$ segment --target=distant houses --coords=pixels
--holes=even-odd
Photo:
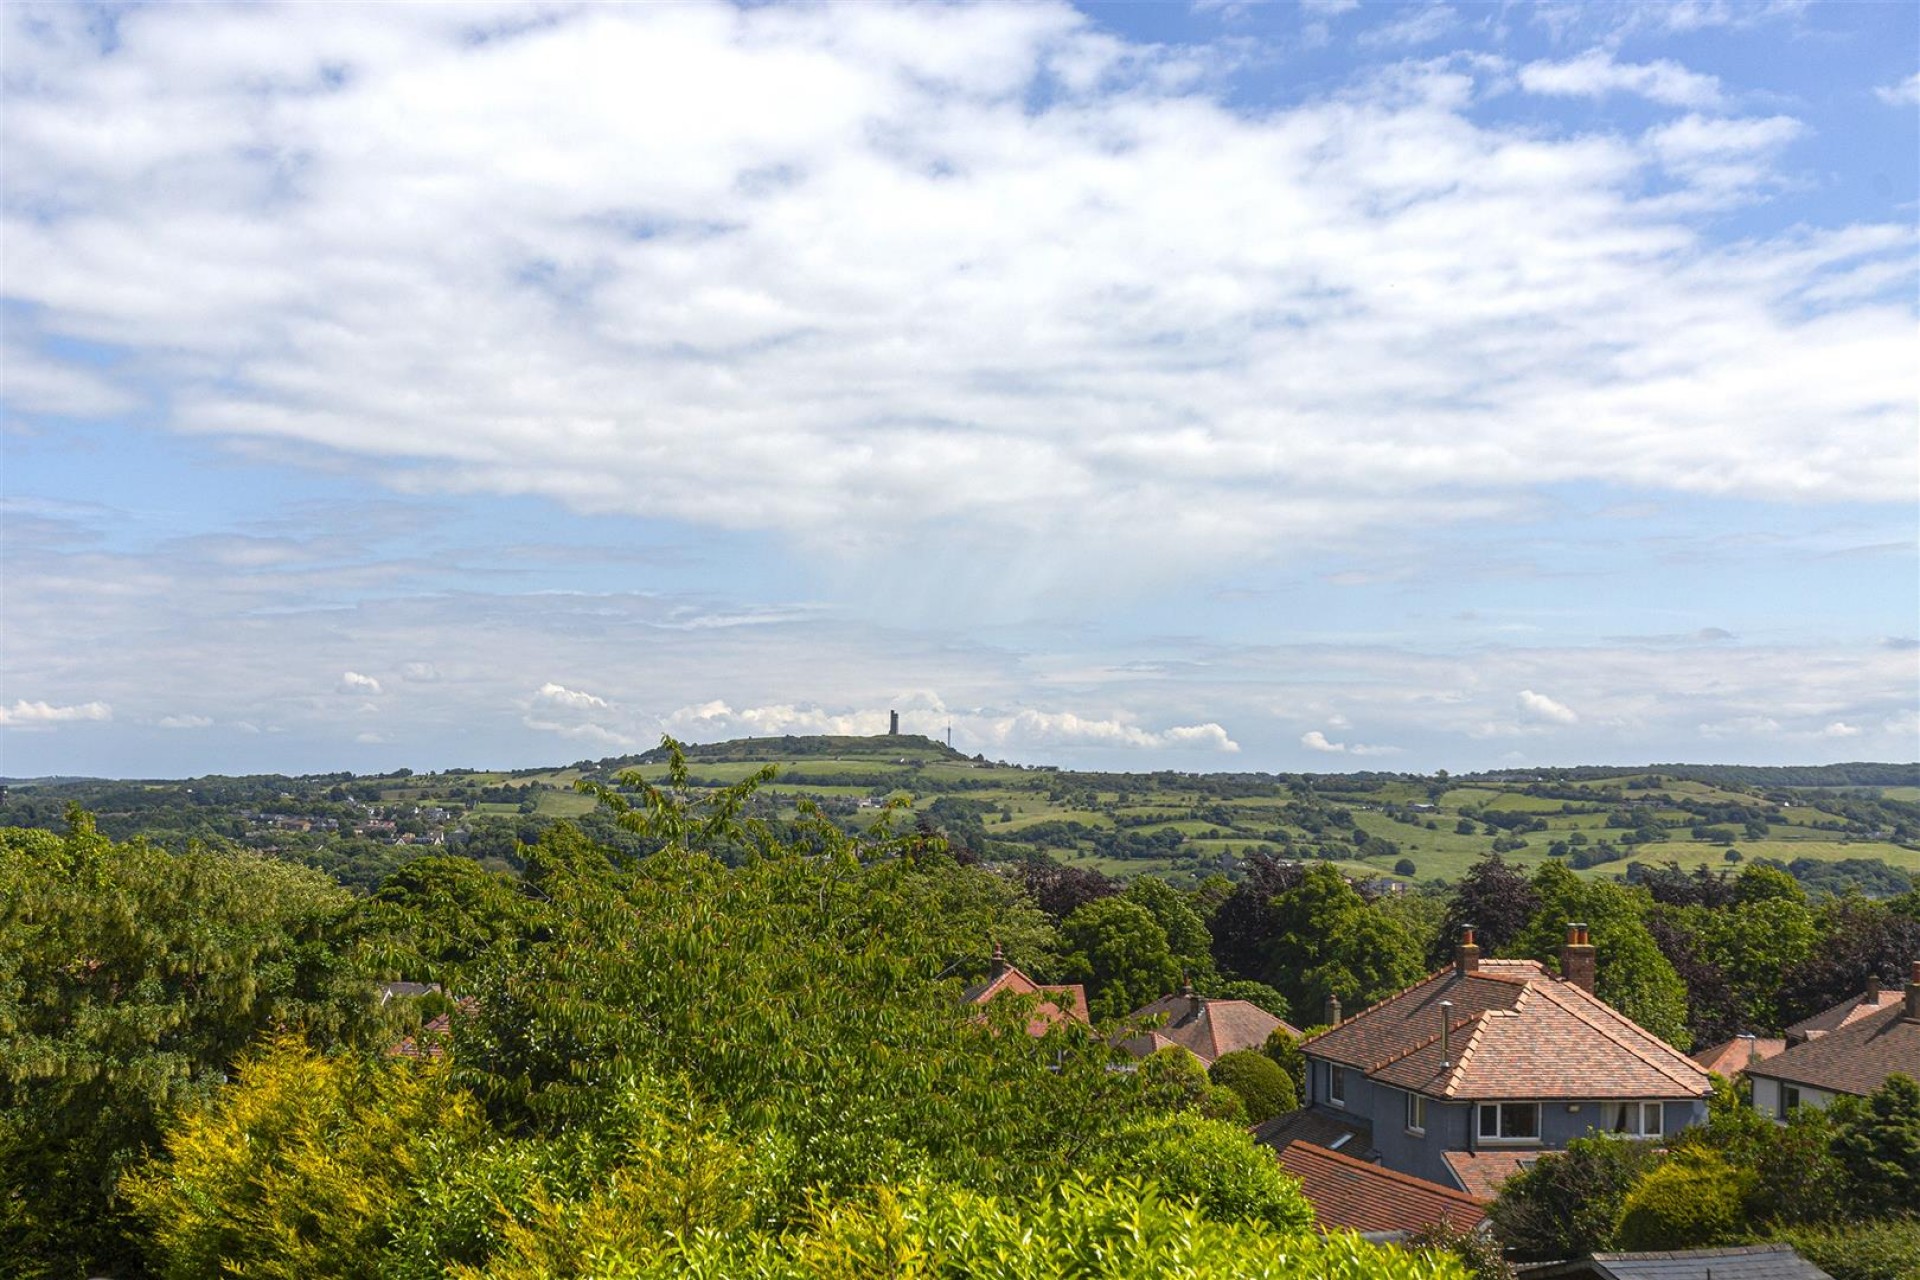
[[[1746,1068],[1752,1087],[1752,1104],[1759,1113],[1784,1121],[1797,1106],[1824,1108],[1841,1096],[1869,1096],[1897,1072],[1920,1079],[1920,960],[1914,960],[1906,987],[1883,989],[1875,982],[1858,996],[1829,1008],[1787,1029],[1787,1045],[1781,1053]]]
[[[1001,947],[996,943],[993,949],[988,975],[984,981],[969,987],[961,994],[964,1004],[984,1007],[994,1000],[1008,995],[1033,998],[1034,1002],[1027,1027],[1029,1035],[1042,1036],[1055,1027],[1066,1023],[1091,1024],[1085,990],[1081,984],[1039,984],[1006,959]]]
[[[1261,1049],[1273,1031],[1281,1028],[1297,1038],[1299,1030],[1251,1002],[1235,999],[1212,999],[1199,996],[1189,983],[1177,993],[1162,998],[1132,1012],[1127,1021],[1144,1029],[1119,1041],[1121,1049],[1141,1059],[1162,1048],[1174,1045],[1186,1050],[1207,1067],[1226,1053]]]

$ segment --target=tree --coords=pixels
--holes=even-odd
[[[1522,1262],[1571,1258],[1609,1247],[1626,1194],[1660,1158],[1653,1144],[1602,1136],[1571,1140],[1564,1152],[1546,1153],[1531,1167],[1507,1178],[1488,1216],[1513,1255]]]
[[[1782,1020],[1788,1025],[1859,994],[1873,978],[1891,987],[1904,979],[1912,956],[1920,956],[1920,922],[1877,903],[1853,896],[1831,900],[1814,914],[1821,941],[1811,954],[1784,974],[1777,993]]]
[[[1060,927],[1064,972],[1088,985],[1090,1011],[1096,1019],[1119,1018],[1173,990],[1181,981],[1181,966],[1171,952],[1165,932],[1148,909],[1125,897],[1100,898],[1077,909]]]
[[[1693,1043],[1687,1027],[1687,988],[1654,941],[1643,920],[1652,903],[1643,891],[1604,881],[1583,881],[1559,863],[1544,863],[1536,870],[1532,883],[1542,902],[1523,934],[1515,942],[1513,950],[1557,967],[1568,920],[1587,921],[1596,949],[1596,995],[1646,1029],[1684,1051]]]
[[[89,815],[74,809],[66,836],[16,829],[0,830],[0,1270],[15,1275],[120,1273],[135,1268],[134,1226],[116,1189],[123,1174],[159,1145],[166,1118],[211,1094],[255,1035],[272,1026],[300,1027],[325,1044],[367,1035],[376,1025],[373,982],[353,956],[351,898],[316,872],[252,856],[195,849],[177,855],[140,841],[116,845],[98,834]]]
[[[1242,1000],[1252,1004],[1280,1019],[1287,1020],[1290,1016],[1289,1006],[1285,998],[1274,988],[1264,983],[1249,981],[1220,981],[1216,979],[1199,985],[1200,994],[1211,999]]]
[[[1540,894],[1522,872],[1497,854],[1488,854],[1473,865],[1451,894],[1439,933],[1427,957],[1429,965],[1436,968],[1449,962],[1465,925],[1474,925],[1478,943],[1488,955],[1505,954],[1540,909]]]
[[[1146,908],[1160,925],[1167,938],[1169,948],[1175,960],[1189,979],[1202,983],[1212,975],[1211,938],[1204,920],[1185,895],[1157,877],[1141,876],[1130,882],[1124,894],[1125,899]]]
[[[1307,1067],[1305,1056],[1301,1049],[1301,1038],[1294,1035],[1281,1026],[1270,1033],[1261,1051],[1281,1068],[1292,1083],[1296,1098],[1304,1098]]]
[[[1890,1075],[1879,1089],[1862,1101],[1850,1101],[1836,1111],[1833,1149],[1848,1173],[1851,1203],[1870,1212],[1886,1215],[1911,1213],[1920,1202],[1920,1085],[1912,1076],[1897,1073]]]
[[[1273,903],[1277,895],[1297,885],[1304,873],[1299,866],[1283,865],[1267,855],[1255,853],[1246,859],[1243,879],[1220,904],[1208,924],[1213,937],[1212,952],[1223,976],[1267,981],[1272,945],[1280,927]]]
[[[1745,1226],[1743,1207],[1756,1178],[1750,1171],[1739,1170],[1712,1151],[1691,1147],[1647,1171],[1624,1196],[1614,1241],[1625,1250],[1681,1250],[1733,1243],[1740,1238]]]
[[[1266,977],[1296,1009],[1319,1009],[1332,993],[1355,1008],[1363,1007],[1419,979],[1424,972],[1411,938],[1397,923],[1372,908],[1333,867],[1320,863],[1307,870],[1296,886],[1274,897],[1272,907],[1276,933],[1270,946]]]
[[[1299,1097],[1293,1081],[1273,1060],[1256,1051],[1242,1050],[1222,1055],[1208,1069],[1208,1075],[1213,1084],[1226,1088],[1238,1095],[1244,1104],[1248,1123],[1257,1125],[1272,1117],[1294,1109],[1299,1105]]]

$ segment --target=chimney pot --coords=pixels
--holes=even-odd
[[[1326,1002],[1326,1020],[1329,1025],[1339,1025],[1342,1020],[1342,1005],[1337,993],[1329,993]]]
[[[993,948],[990,970],[990,980],[996,980],[1004,975],[1010,968],[1005,958],[1001,945],[996,941]]]
[[[1562,978],[1591,994],[1595,992],[1597,969],[1596,950],[1589,942],[1587,925],[1583,922],[1568,921],[1567,943],[1561,953]]]

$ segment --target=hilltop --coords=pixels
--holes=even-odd
[[[920,735],[759,737],[690,745],[684,749],[696,787],[728,786],[770,763],[779,770],[755,801],[755,816],[780,822],[805,798],[850,830],[872,824],[889,800],[910,805],[912,820],[944,833],[959,852],[991,861],[1048,859],[1121,877],[1153,873],[1180,885],[1217,872],[1233,878],[1247,855],[1331,861],[1356,878],[1408,885],[1458,879],[1475,860],[1493,851],[1526,868],[1556,858],[1584,875],[1636,875],[1665,865],[1729,867],[1754,859],[1777,860],[1815,890],[1857,886],[1872,894],[1901,893],[1920,866],[1920,765],[1865,762],[1776,768],[1699,764],[1512,770],[1471,775],[1092,772],[989,761]],[[433,773],[278,775],[135,781],[44,779],[10,782],[0,803],[0,825],[60,827],[67,803],[80,802],[116,839],[142,835],[176,846],[190,840],[244,845],[325,870],[362,889],[421,851],[457,851],[497,867],[517,864],[517,847],[557,820],[574,820],[607,842],[626,838],[575,786],[581,780],[612,782],[625,769],[655,780],[666,773],[665,751],[656,751],[504,772],[457,768]]]

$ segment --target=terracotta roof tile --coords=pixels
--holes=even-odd
[[[1261,1048],[1273,1030],[1283,1028],[1296,1037],[1300,1031],[1248,1001],[1197,998],[1182,994],[1168,995],[1131,1013],[1129,1021],[1164,1020],[1152,1030],[1154,1041],[1181,1044],[1207,1065],[1228,1052]],[[1122,1047],[1134,1053],[1133,1045],[1147,1042],[1147,1035],[1139,1035],[1122,1041]]]
[[[1705,1096],[1711,1089],[1705,1069],[1576,985],[1557,979],[1532,961],[1494,961],[1467,975],[1447,968],[1306,1042],[1307,1053],[1352,1067],[1395,1087],[1447,1099],[1544,1098],[1681,1098]],[[1443,1051],[1440,1002],[1451,1000],[1450,1043]]]
[[[1516,1173],[1536,1162],[1543,1152],[1534,1151],[1487,1151],[1479,1152],[1451,1151],[1443,1153],[1443,1157],[1457,1183],[1469,1194],[1487,1200],[1496,1198],[1503,1183]]]
[[[1255,1141],[1279,1150],[1296,1141],[1310,1143],[1322,1148],[1360,1156],[1372,1149],[1371,1128],[1363,1122],[1351,1122],[1312,1108],[1303,1108],[1274,1117],[1253,1128],[1252,1135]]]
[[[1293,1140],[1278,1152],[1279,1163],[1298,1180],[1322,1227],[1348,1229],[1363,1232],[1414,1232],[1443,1220],[1459,1230],[1471,1230],[1486,1217],[1486,1203],[1472,1196],[1305,1142]]]
[[[1787,1027],[1784,1034],[1791,1044],[1822,1036],[1889,1007],[1903,1004],[1904,991],[1896,986],[1870,996],[1866,993],[1848,999]]]
[[[1710,1072],[1731,1078],[1747,1070],[1752,1062],[1764,1061],[1781,1053],[1788,1046],[1784,1038],[1752,1038],[1736,1037],[1717,1045],[1697,1051],[1691,1055],[1694,1061]]]
[[[966,989],[961,996],[965,1004],[982,1005],[1003,994],[1037,997],[1037,1001],[1027,1027],[1029,1035],[1042,1036],[1053,1027],[1066,1022],[1091,1023],[1084,986],[1077,984],[1037,984],[1015,966],[1008,965],[998,975]]]
[[[1850,1021],[1836,1029],[1794,1046],[1749,1069],[1749,1076],[1761,1076],[1835,1092],[1864,1096],[1878,1089],[1889,1075],[1899,1072],[1920,1079],[1920,1022],[1904,1018],[1904,1004],[1894,1004]]]

